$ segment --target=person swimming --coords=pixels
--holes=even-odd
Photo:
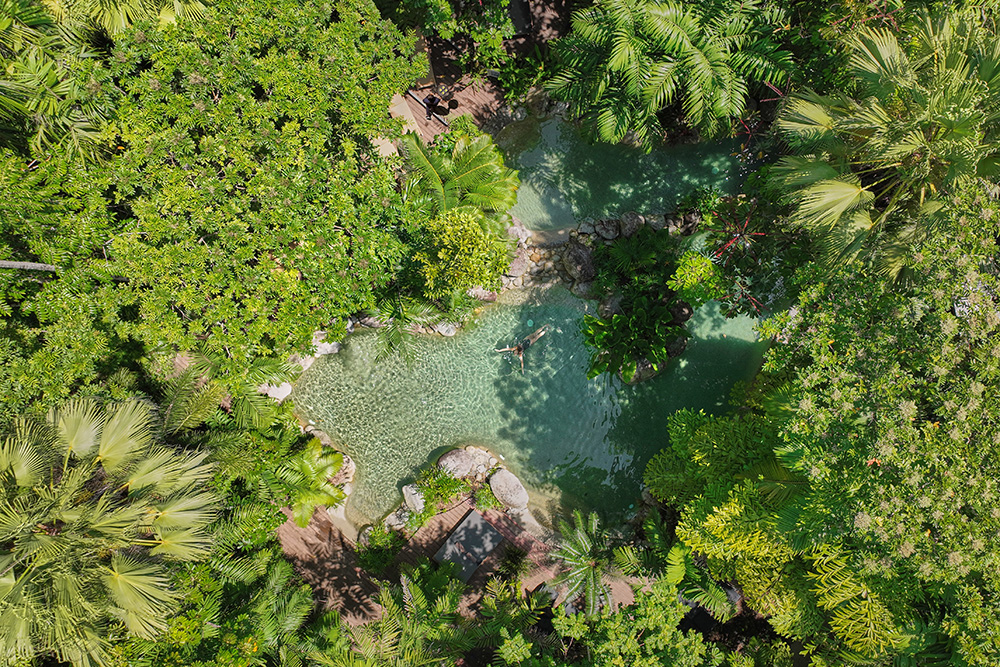
[[[527,349],[547,332],[549,325],[544,325],[528,336],[520,341],[516,346],[499,349],[494,350],[499,353],[506,352],[513,352],[519,358],[522,372],[524,374],[524,369],[523,352]]]

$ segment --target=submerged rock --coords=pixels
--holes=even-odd
[[[576,281],[571,288],[571,292],[576,296],[583,298],[590,298],[591,296],[592,282],[588,281]]]
[[[567,244],[566,249],[563,255],[563,266],[568,274],[572,277],[574,281],[587,282],[592,281],[596,275],[596,270],[591,249],[575,240]]]
[[[420,489],[414,483],[403,486],[402,491],[404,502],[407,508],[416,513],[423,512],[425,505],[425,499]]]
[[[458,478],[474,475],[478,461],[467,451],[463,449],[456,449],[443,454],[438,462],[438,467],[446,472],[453,477]]]
[[[431,325],[431,329],[440,335],[447,337],[451,337],[457,334],[458,328],[458,324],[447,322],[442,322]]]
[[[508,470],[502,469],[494,473],[490,478],[490,486],[496,498],[506,506],[517,509],[527,508],[529,497],[527,491],[518,478]]]
[[[579,233],[584,234],[594,234],[596,229],[592,220],[588,218],[581,222],[579,226]]]

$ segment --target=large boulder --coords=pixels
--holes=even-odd
[[[623,300],[623,294],[620,292],[616,292],[602,299],[598,307],[598,314],[603,318],[609,318],[616,314],[621,312],[621,304]]]
[[[697,230],[702,218],[700,211],[691,211],[683,215],[683,223],[680,229],[681,235],[686,236],[694,234]]]
[[[531,266],[531,261],[527,248],[522,246],[517,249],[514,257],[506,274],[513,277],[519,277],[526,273]]]
[[[268,396],[280,403],[292,393],[292,386],[290,382],[285,382],[278,385],[263,384],[258,387],[259,392]]]
[[[671,306],[670,311],[672,315],[672,323],[679,325],[688,321],[693,315],[693,308],[686,302],[678,300]]]
[[[518,478],[508,470],[502,469],[494,473],[490,478],[490,486],[496,498],[506,506],[517,509],[527,508],[529,497],[525,488]]]
[[[407,508],[415,513],[419,513],[423,511],[425,506],[425,500],[422,492],[416,484],[407,484],[402,489],[404,503]]]
[[[478,462],[469,452],[464,449],[455,449],[444,454],[438,461],[438,467],[446,472],[453,477],[460,478],[470,476],[475,474]]]
[[[586,246],[574,239],[574,240],[567,244],[563,256],[563,266],[565,270],[575,281],[582,282],[589,282],[593,280],[596,275],[596,269],[591,250]]]
[[[532,237],[532,232],[525,227],[520,221],[515,218],[512,218],[512,224],[507,229],[507,234],[510,239],[515,240],[521,245],[526,245],[528,240]]]
[[[622,217],[620,222],[621,232],[621,236],[628,238],[634,236],[645,223],[644,217],[635,212],[627,212]]]
[[[353,480],[356,470],[356,465],[352,458],[346,454],[342,452],[343,462],[341,468],[330,480],[331,484],[340,485],[349,483]]]
[[[649,227],[655,231],[659,231],[663,229],[667,226],[667,221],[665,215],[644,215],[645,222]]]
[[[313,334],[312,342],[314,351],[314,357],[323,356],[329,354],[334,354],[339,352],[342,345],[338,342],[326,342],[326,331],[318,331]]]
[[[595,225],[595,229],[598,235],[599,235],[606,240],[613,240],[619,236],[620,230],[619,220],[605,219],[598,221]]]

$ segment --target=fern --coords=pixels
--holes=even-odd
[[[818,549],[808,557],[812,564],[812,571],[806,575],[814,584],[813,592],[817,595],[818,605],[830,613],[829,621],[831,629],[849,650],[868,658],[880,657],[902,645],[905,639],[896,626],[891,614],[879,598],[850,567],[844,554],[837,547],[825,546]]]

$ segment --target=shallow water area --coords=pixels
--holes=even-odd
[[[413,363],[397,359],[375,364],[376,333],[362,332],[350,336],[340,353],[320,358],[298,381],[292,396],[300,416],[313,420],[358,462],[354,489],[347,506],[348,519],[359,525],[370,523],[392,510],[400,502],[400,490],[421,468],[451,447],[477,443],[498,454],[529,490],[532,508],[542,521],[571,507],[592,508],[611,516],[627,510],[638,498],[643,467],[666,443],[665,421],[674,410],[685,407],[721,410],[733,382],[753,377],[765,345],[757,341],[749,318],[724,319],[712,303],[698,311],[687,327],[692,334],[686,353],[657,378],[632,388],[604,378],[587,380],[588,351],[579,332],[583,313],[595,303],[578,300],[562,287],[508,292],[456,337],[420,336],[415,342]],[[516,358],[493,350],[509,346],[546,323],[552,329],[525,352],[523,376]]]
[[[532,117],[505,128],[497,137],[498,144],[507,149],[507,159],[511,167],[519,170],[521,182],[517,203],[510,213],[530,229],[547,230],[574,227],[581,219],[617,217],[629,210],[642,214],[665,214],[674,210],[680,198],[701,187],[715,186],[725,194],[735,194],[747,170],[739,158],[740,143],[734,140],[665,147],[646,153],[626,146],[588,142],[574,126],[560,119],[539,120]]]

